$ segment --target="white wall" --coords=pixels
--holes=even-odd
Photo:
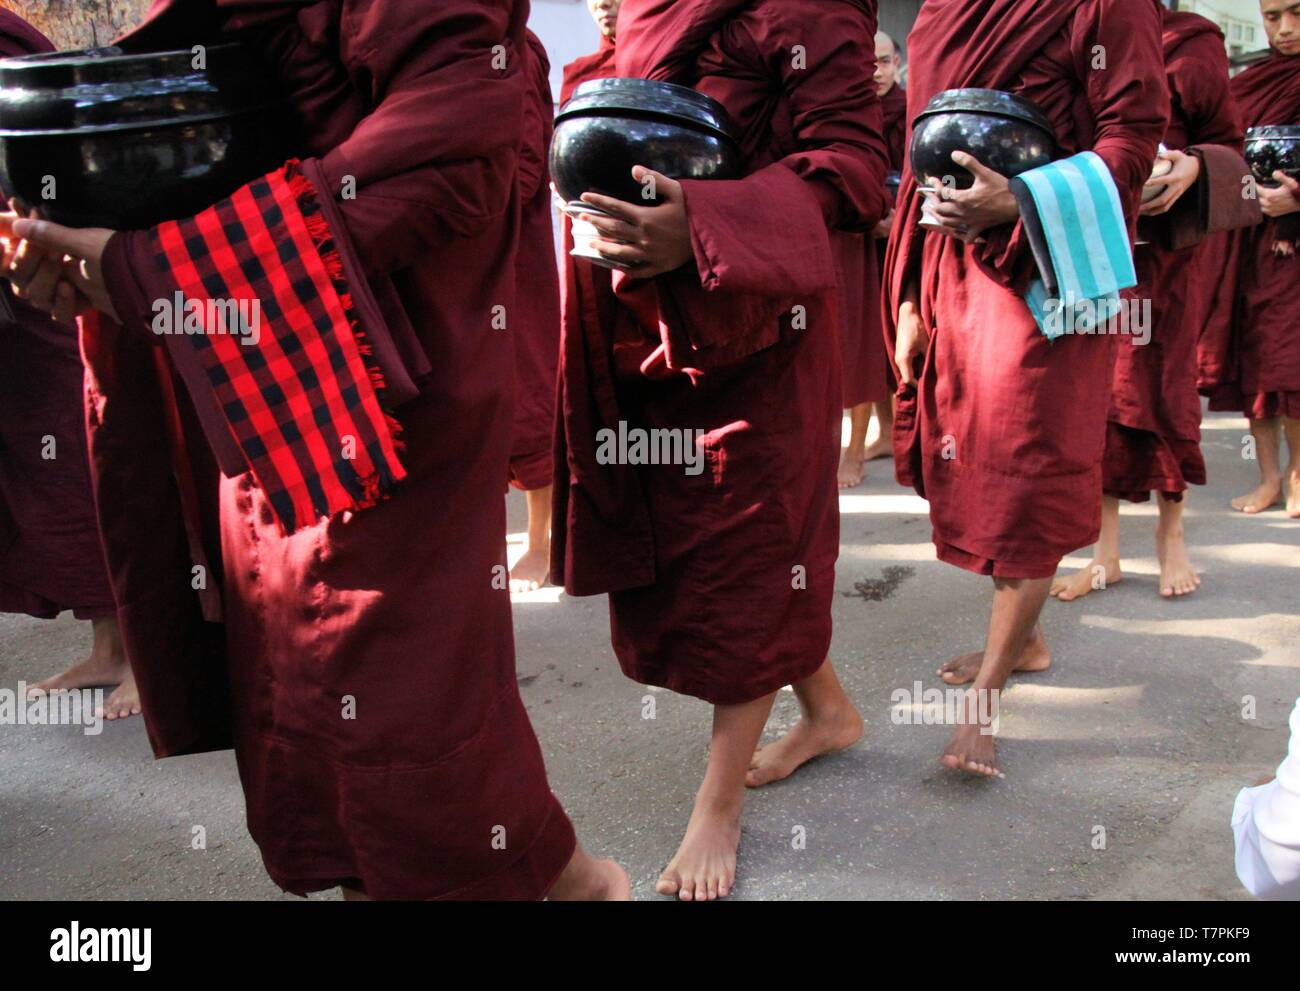
[[[599,43],[599,33],[588,11],[585,0],[532,0],[529,26],[538,36],[546,48],[551,65],[551,79],[553,98],[558,100],[563,66],[579,56],[595,51]]]

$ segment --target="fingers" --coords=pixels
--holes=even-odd
[[[621,200],[598,193],[586,192],[581,195],[581,201],[607,213],[630,223],[635,223],[637,219],[636,212],[638,208]]]
[[[639,228],[623,220],[613,217],[607,217],[592,213],[587,213],[584,219],[599,231],[603,235],[614,240],[632,242],[639,238]]]
[[[1280,170],[1273,172],[1273,178],[1280,183],[1281,186],[1285,188],[1294,195],[1300,192],[1300,182]]]
[[[63,274],[62,262],[44,255],[29,278],[20,283],[15,281],[16,293],[39,309],[48,312],[53,311],[55,289]]]
[[[1155,199],[1140,205],[1139,214],[1145,216],[1154,216],[1162,214],[1168,211],[1176,200],[1173,188],[1169,187]]]
[[[600,239],[593,239],[590,246],[604,257],[610,260],[629,267],[636,267],[645,264],[648,260],[643,249],[638,246]]]
[[[680,182],[643,166],[638,165],[633,167],[632,172],[633,178],[639,183],[645,184],[649,178],[653,186],[656,200],[664,202],[676,202],[683,198],[682,190]]]
[[[97,260],[107,239],[111,232],[101,228],[78,229],[65,227],[45,220],[18,218],[11,223],[13,235],[27,240],[50,253],[67,254],[79,258],[89,258]]]
[[[953,161],[973,174],[977,180],[991,181],[1000,175],[996,172],[980,163],[975,157],[964,151],[954,151],[951,156]]]

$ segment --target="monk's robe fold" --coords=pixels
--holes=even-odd
[[[1213,410],[1238,411],[1256,419],[1284,415],[1300,419],[1300,301],[1296,294],[1300,255],[1283,256],[1274,252],[1274,241],[1293,239],[1298,214],[1276,220],[1266,219],[1254,228],[1221,234],[1207,240],[1201,260],[1201,280],[1208,295],[1206,316],[1198,347],[1199,385]],[[1300,124],[1300,56],[1286,56],[1273,49],[1263,61],[1252,65],[1231,80],[1231,91],[1244,127]]]
[[[525,106],[519,169],[521,222],[515,274],[518,306],[507,318],[515,355],[516,379],[514,426],[510,466],[510,481],[525,491],[544,488],[552,483],[552,461],[560,324],[560,288],[556,260],[548,158],[554,114],[549,78],[549,61],[541,41],[530,31],[528,37],[530,91]]]
[[[695,264],[652,280],[603,276],[593,265],[567,260],[552,570],[573,594],[610,593],[612,639],[627,675],[721,704],[749,701],[814,672],[826,657],[838,540],[837,466],[841,389],[831,230],[868,230],[884,212],[885,157],[877,102],[869,70],[874,49],[875,5],[861,0],[626,0],[620,13],[616,73],[689,85],[723,103],[734,121],[743,159],[742,180],[683,182]],[[597,460],[598,431],[617,429],[684,431],[699,472],[680,464],[604,464]]]
[[[1052,342],[1043,336],[1022,299],[1036,271],[1021,222],[987,230],[984,244],[970,245],[917,227],[923,199],[910,172],[904,178],[886,261],[886,335],[892,351],[898,308],[909,286],[918,288],[921,317],[930,332],[930,347],[919,364],[919,387],[900,389],[895,424],[895,460],[898,479],[929,499],[936,549],[940,559],[975,572],[1008,578],[1042,578],[1053,574],[1061,556],[1096,539],[1100,524],[1101,468],[1115,339],[1112,335],[1068,335]],[[908,115],[912,120],[939,91],[965,86],[1007,90],[1036,102],[1051,122],[1062,157],[1091,149],[1103,160],[1115,181],[1131,230],[1139,194],[1168,121],[1169,103],[1161,69],[1160,6],[1153,0],[1070,0],[1049,4],[1020,0],[927,0],[909,37]]]
[[[868,233],[836,232],[833,238],[842,293],[840,317],[843,382],[843,406],[847,409],[865,402],[888,402],[893,387],[889,355],[885,349],[881,320],[881,283],[885,243]],[[903,145],[906,129],[906,94],[896,83],[880,100],[882,116],[882,134],[886,146],[888,170],[901,172],[905,166]]]
[[[82,398],[84,384],[75,328],[55,322],[45,313],[13,296],[7,283],[0,282],[0,612],[22,613],[49,619],[68,609],[79,619],[107,618],[114,614],[114,601],[104,564],[92,499]],[[54,47],[40,32],[12,12],[0,9],[0,59],[53,51]]]
[[[221,33],[237,32],[279,75],[302,133],[302,157],[354,304],[367,300],[366,336],[391,345],[384,380],[402,378],[410,397],[393,410],[403,425],[405,479],[388,500],[283,533],[267,494],[249,472],[217,475],[198,425],[212,415],[175,375],[174,342],[161,343],[148,331],[148,304],[179,288],[149,248],[155,231],[127,232],[111,239],[104,266],[122,326],[103,320],[82,338],[92,376],[92,438],[101,518],[151,739],[160,756],[220,746],[222,729],[233,737],[252,833],[274,882],[295,894],[347,884],[377,898],[539,898],[547,892],[575,849],[571,825],[547,784],[540,750],[518,693],[506,573],[502,480],[507,477],[513,412],[514,355],[492,323],[498,308],[515,309],[514,262],[519,217],[519,144],[529,80],[524,35],[527,4],[505,0],[459,5],[413,0],[327,0],[292,4],[169,4],[124,45],[189,46],[204,10]],[[224,623],[205,623],[185,524],[196,513],[203,554],[214,564],[204,588],[219,588]],[[177,447],[199,461],[188,474],[148,432],[170,421]],[[228,688],[232,700],[224,725],[212,696]]]
[[[1195,249],[1177,251],[1163,245],[1158,224],[1152,224],[1151,241],[1134,249],[1140,284],[1125,294],[1134,304],[1151,306],[1150,340],[1132,336],[1120,337],[1114,371],[1103,470],[1103,487],[1105,494],[1137,502],[1149,500],[1152,490],[1177,500],[1190,484],[1206,484],[1206,469],[1200,446],[1201,407],[1196,385],[1196,346],[1201,320],[1191,276],[1197,263]],[[1171,100],[1171,120],[1162,142],[1169,148],[1199,155],[1204,163],[1198,183],[1183,194],[1175,208],[1186,205],[1199,212],[1203,196],[1244,203],[1241,194],[1245,163],[1239,159],[1244,133],[1229,93],[1227,57],[1222,32],[1210,21],[1194,13],[1164,11],[1163,39],[1166,78]],[[1224,151],[1236,167],[1215,175],[1217,153]],[[1145,231],[1150,221],[1144,217],[1138,230]],[[1210,218],[1210,204],[1205,202],[1207,228]]]

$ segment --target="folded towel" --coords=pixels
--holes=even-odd
[[[1095,333],[1121,309],[1120,290],[1137,285],[1131,244],[1118,191],[1104,161],[1093,152],[1085,152],[1024,173],[1010,180],[1011,189],[1017,200],[1039,273],[1024,298],[1043,334],[1052,340],[1067,333]]]
[[[247,466],[266,495],[285,533],[345,511],[364,508],[383,498],[406,473],[398,459],[400,425],[379,404],[385,383],[358,319],[341,260],[317,193],[295,160],[248,185],[190,219],[162,224],[150,231],[157,264],[174,279],[187,311],[184,339],[197,351],[207,385]],[[244,326],[251,312],[256,325]]]

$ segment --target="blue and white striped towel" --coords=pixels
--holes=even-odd
[[[1043,334],[1052,340],[1066,333],[1091,333],[1109,321],[1120,309],[1120,290],[1137,285],[1130,240],[1117,188],[1106,164],[1096,153],[1089,151],[1023,173],[1010,181],[1023,215],[1029,221],[1031,210],[1037,221],[1028,225],[1040,274],[1024,298]]]

